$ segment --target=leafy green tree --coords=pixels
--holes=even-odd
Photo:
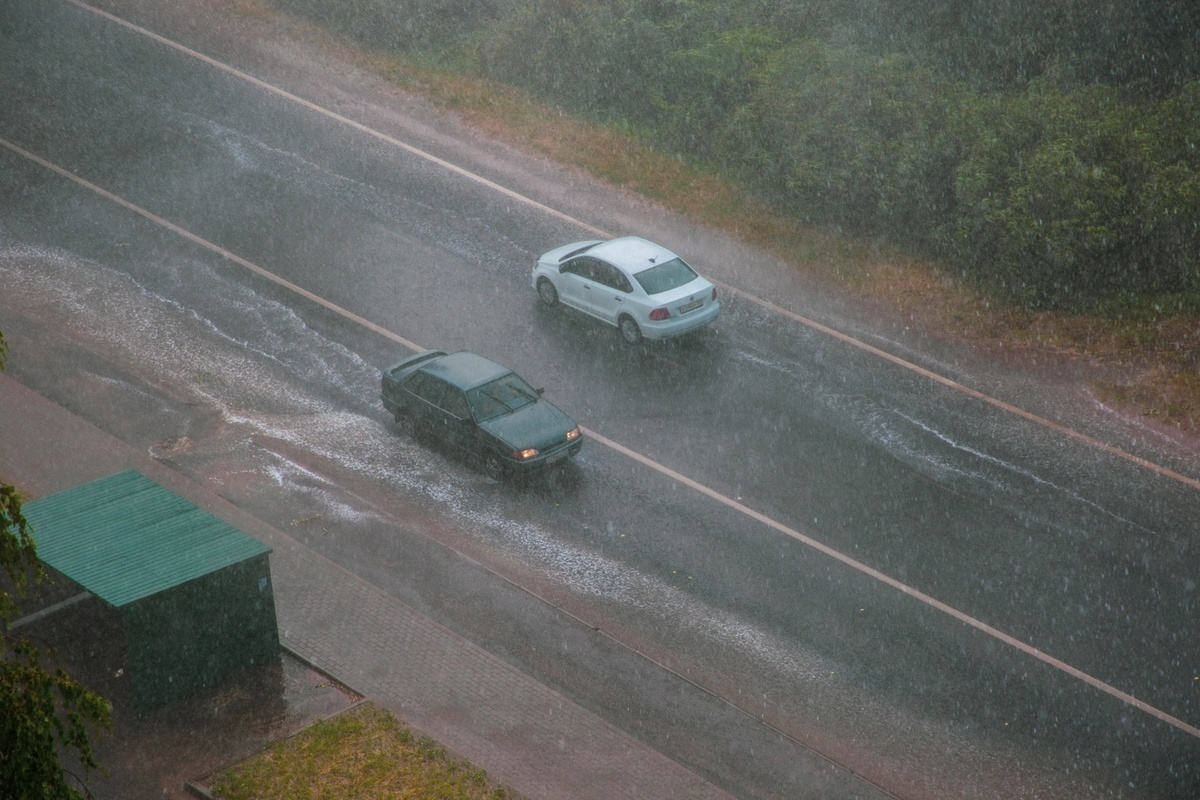
[[[1132,295],[1157,296],[1194,292],[1200,287],[1194,256],[1199,230],[1195,221],[1200,213],[1200,159],[1191,143],[1200,102],[1200,86],[1191,85],[1165,104],[1131,104],[1119,91],[1099,85],[1069,92],[1036,80],[1025,93],[968,96],[952,120],[952,137],[961,144],[955,170],[955,208],[937,234],[944,254],[982,281],[1028,307],[1088,308]]]
[[[108,726],[112,708],[104,698],[86,688],[60,668],[51,670],[41,665],[42,657],[52,655],[8,628],[18,610],[16,598],[41,585],[47,576],[36,554],[36,544],[22,511],[20,496],[11,485],[0,485],[0,564],[8,579],[0,590],[0,788],[0,796],[9,800],[76,800],[91,795],[84,782],[87,772],[97,768],[88,733],[88,724]],[[76,750],[83,775],[76,775],[59,763],[58,747]],[[0,370],[4,366],[8,346],[0,331]]]
[[[779,198],[801,219],[831,223],[919,240],[945,216],[950,197],[954,153],[945,134],[945,120],[957,95],[956,87],[942,83],[917,61],[898,53],[880,58],[850,47],[832,47],[821,41],[808,40],[777,50],[758,72],[753,94],[735,114],[725,132],[728,161],[740,163],[742,180]]]
[[[908,0],[841,0],[844,7],[834,10],[846,28],[845,36],[857,46],[900,51],[927,58],[946,74],[982,90],[1020,90],[1036,79],[1050,80],[1064,89],[1074,89],[1096,84],[1131,87],[1142,95],[1164,96],[1200,77],[1200,4],[1192,0],[1140,0],[1136,2],[1097,2],[1093,0]],[[851,2],[856,2],[856,13],[849,14]],[[797,6],[806,0],[791,0]]]
[[[737,111],[754,92],[758,73],[769,57],[779,46],[771,32],[763,28],[744,27],[720,30],[707,37],[694,37],[694,46],[675,49],[661,60],[663,73],[659,84],[662,110],[658,136],[673,151],[691,154],[709,160],[722,157],[721,144]]]
[[[1195,255],[1200,242],[1200,152],[1196,138],[1197,122],[1200,118],[1200,80],[1189,84],[1159,107],[1155,115],[1148,123],[1144,138],[1147,159],[1151,161],[1153,168],[1142,187],[1138,209],[1141,216],[1137,245],[1156,262],[1153,268],[1167,290],[1190,293],[1200,292],[1200,266]]]

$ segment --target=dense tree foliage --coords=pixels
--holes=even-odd
[[[894,46],[913,52],[926,52],[941,69],[979,88],[1020,89],[1038,77],[1052,77],[1074,87],[1099,83],[1162,95],[1200,77],[1200,51],[1197,36],[1200,5],[1189,0],[993,0],[876,0],[872,13],[882,27],[897,32],[889,39]]]
[[[1200,285],[1200,2],[1178,0],[757,0],[472,0],[479,7],[441,40],[458,42],[477,69],[581,115],[619,124],[663,148],[721,170],[787,208],[799,219],[883,235],[922,248],[942,262],[1030,307],[1076,307],[1148,295],[1196,304]],[[390,9],[379,25],[408,25],[441,0],[277,0],[285,6],[333,16],[365,6]]]
[[[7,580],[0,583],[0,796],[8,800],[69,800],[83,797],[87,787],[81,778],[59,764],[58,746],[76,750],[83,773],[96,768],[88,732],[88,724],[108,725],[111,711],[107,700],[87,689],[60,668],[49,670],[42,665],[43,649],[8,628],[18,610],[17,597],[40,585],[45,578],[44,570],[36,555],[36,545],[22,512],[20,497],[12,486],[0,484],[0,563]],[[4,337],[0,332],[0,370],[4,366],[7,349]]]

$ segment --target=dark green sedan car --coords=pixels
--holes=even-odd
[[[469,351],[450,353],[432,350],[413,355],[382,371],[381,396],[383,404],[408,434],[432,436],[450,448],[480,460],[487,474],[495,479],[507,474],[530,473],[574,456],[582,449],[582,430],[570,416],[542,398],[542,389],[534,389],[510,369]]]

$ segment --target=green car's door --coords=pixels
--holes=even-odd
[[[438,377],[422,372],[417,372],[404,385],[411,397],[407,405],[415,429],[421,433],[457,449],[470,442],[470,429],[474,427],[470,420],[470,414],[465,397],[461,391]]]

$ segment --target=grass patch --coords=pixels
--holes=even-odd
[[[1169,422],[1194,435],[1200,435],[1200,427],[1196,424],[1200,416],[1200,370],[1171,370],[1158,365],[1153,365],[1129,381],[1117,383],[1111,382],[1101,382],[1098,386],[1100,396],[1109,402],[1139,408],[1144,416]]]
[[[385,800],[510,800],[513,796],[505,787],[491,783],[484,772],[466,762],[451,759],[443,749],[430,739],[416,736],[391,714],[367,703],[329,720],[317,722],[300,733],[221,773],[214,782],[214,793],[223,800]]]

